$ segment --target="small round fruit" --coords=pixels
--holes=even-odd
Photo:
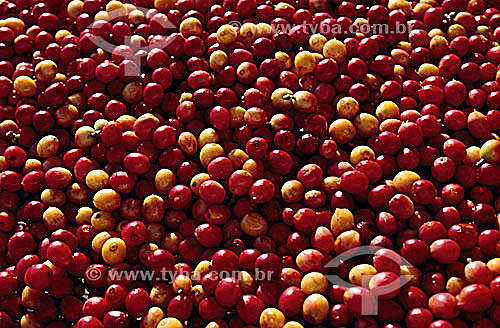
[[[282,312],[275,308],[267,308],[260,313],[259,323],[260,327],[263,328],[282,328],[285,324],[286,320],[285,317]]]
[[[119,238],[114,237],[109,239],[103,244],[102,251],[101,250],[103,259],[107,264],[111,265],[115,265],[119,263],[123,262],[126,256],[126,245],[123,240]]]
[[[496,164],[500,163],[500,141],[494,139],[486,141],[481,147],[480,150],[480,154],[481,158],[493,164]]]

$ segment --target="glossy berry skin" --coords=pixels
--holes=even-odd
[[[411,328],[494,327],[500,320],[500,67],[500,0],[386,1],[268,0],[36,0],[0,1],[0,327],[95,328],[246,328],[355,327]],[[331,283],[333,275],[353,285]]]
[[[17,284],[17,280],[14,274],[4,271],[0,273],[0,281],[2,282],[1,287],[2,285],[0,293],[5,296],[9,295],[16,288]]]
[[[34,264],[27,269],[25,273],[24,280],[25,284],[33,288],[38,289],[42,289],[47,287],[50,283],[52,274],[52,270],[48,266],[44,264]]]
[[[492,304],[493,298],[490,289],[486,285],[480,284],[472,284],[463,288],[458,296],[458,303],[464,311],[471,312],[480,312],[488,308]]]
[[[60,267],[65,267],[71,263],[72,252],[68,245],[62,242],[58,241],[54,241],[48,246],[47,251],[47,256],[49,260],[56,265]]]
[[[140,288],[136,288],[128,293],[125,299],[125,306],[129,314],[134,317],[139,317],[145,313],[150,303],[149,295],[144,289]]]
[[[248,324],[256,324],[258,321],[261,312],[264,310],[265,306],[263,302],[259,298],[254,295],[249,294],[247,295],[242,295],[237,305],[237,310],[238,314],[243,321]]]
[[[454,241],[450,239],[440,239],[433,242],[430,247],[431,256],[437,261],[441,263],[451,263],[457,260],[460,254],[460,248],[458,244]]]
[[[121,237],[125,242],[128,246],[132,247],[141,245],[146,239],[147,235],[147,227],[143,222],[139,221],[132,221],[123,228],[121,232]]]
[[[240,291],[240,287],[238,281],[233,278],[225,278],[218,282],[215,292],[215,297],[218,303],[227,308],[236,305],[239,299]]]
[[[233,272],[238,269],[239,261],[238,256],[233,252],[229,250],[218,250],[212,257],[212,269],[217,272],[223,272],[221,271],[229,272]]]
[[[76,326],[76,327],[81,328],[102,328],[104,327],[102,323],[95,317],[91,316],[84,316],[77,321]]]

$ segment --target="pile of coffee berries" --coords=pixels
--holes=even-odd
[[[500,0],[123,0],[0,0],[0,328],[302,328],[306,327],[403,328],[492,328],[500,326]]]

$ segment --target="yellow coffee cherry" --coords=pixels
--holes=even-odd
[[[126,244],[122,239],[115,237],[109,239],[103,244],[102,251],[102,255],[103,259],[107,264],[111,265],[115,265],[119,263],[123,262],[126,256]]]

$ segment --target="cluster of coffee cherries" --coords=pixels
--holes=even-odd
[[[77,0],[0,0],[0,328],[299,328],[310,327],[399,328],[495,328],[500,324],[500,1],[494,0]]]

